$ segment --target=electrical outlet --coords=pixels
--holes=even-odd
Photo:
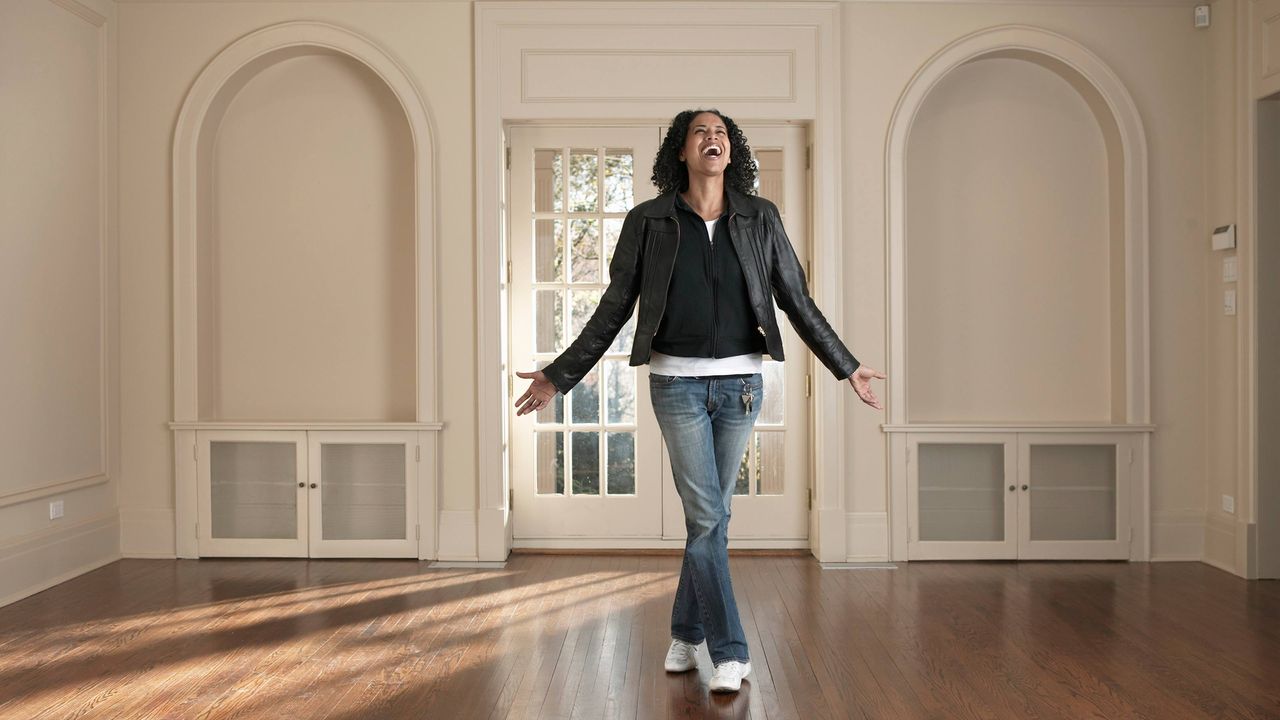
[[[1232,289],[1224,292],[1223,310],[1225,315],[1232,316],[1236,315],[1236,291]]]
[[[1222,508],[1224,512],[1230,513],[1234,514],[1234,496],[1224,494],[1222,497]]]
[[[50,501],[49,508],[50,519],[52,520],[61,518],[64,514],[64,503],[62,500]]]

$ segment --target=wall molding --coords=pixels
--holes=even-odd
[[[86,477],[49,483],[0,494],[0,508],[23,503],[57,494],[66,493],[91,487],[109,482],[110,476],[100,473]]]
[[[10,539],[0,546],[0,606],[4,606],[119,559],[119,545],[120,527],[118,514],[114,509],[72,524],[63,526],[57,525]]]

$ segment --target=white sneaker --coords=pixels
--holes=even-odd
[[[681,640],[673,638],[664,663],[667,672],[683,672],[697,668],[696,651],[697,646]]]
[[[708,687],[713,692],[735,692],[739,691],[742,679],[752,671],[750,662],[727,661],[716,666]]]

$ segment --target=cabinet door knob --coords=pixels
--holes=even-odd
[[[1016,490],[1016,486],[1014,485],[1010,485],[1008,488],[1009,491],[1012,492]]]
[[[1027,484],[1023,484],[1020,488],[1024,491],[1028,490],[1028,486],[1029,487]]]
[[[310,488],[314,489],[317,488],[317,484],[313,482],[313,483],[310,484]],[[1025,490],[1025,485],[1024,488]]]
[[[306,486],[305,482],[299,482],[298,485],[299,488],[305,488]]]

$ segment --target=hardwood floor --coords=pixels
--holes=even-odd
[[[0,610],[0,718],[328,718],[339,720],[410,718],[967,718],[1280,718],[1280,582],[1248,582],[1198,563],[911,563],[893,569],[823,570],[808,557],[732,556],[731,570],[755,670],[737,695],[708,695],[709,659],[703,647],[698,672],[669,675],[662,670],[678,556],[513,555],[503,570],[433,569],[414,561],[122,560]]]

